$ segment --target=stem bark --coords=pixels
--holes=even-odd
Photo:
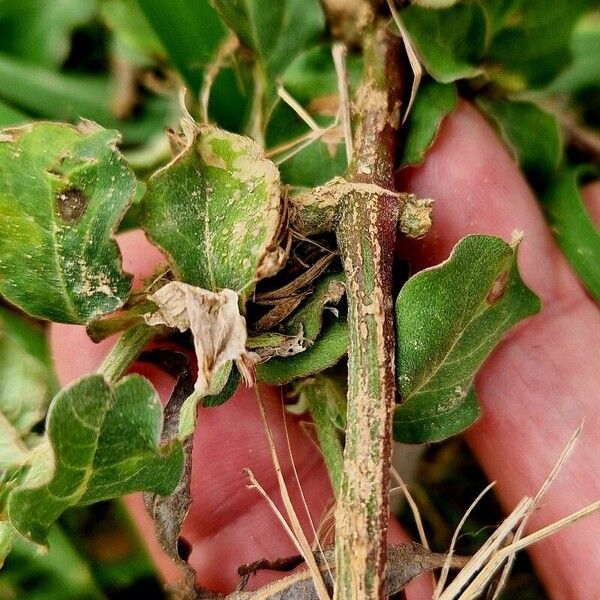
[[[353,158],[345,178],[352,184],[340,200],[336,233],[347,278],[349,345],[347,424],[343,474],[336,512],[336,581],[334,598],[340,600],[358,600],[384,598],[384,590],[389,510],[388,502],[393,410],[395,402],[394,345],[394,328],[392,294],[392,271],[399,207],[398,194],[394,193],[394,163],[403,87],[399,38],[390,33],[383,22],[377,22],[364,35],[364,73],[355,102],[355,129]]]

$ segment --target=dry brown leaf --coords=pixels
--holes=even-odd
[[[194,391],[203,396],[211,393],[211,382],[215,373],[229,360],[238,360],[244,355],[247,336],[246,321],[239,311],[238,296],[233,290],[224,289],[217,293],[181,282],[175,281],[167,284],[148,298],[157,305],[157,309],[154,313],[145,315],[146,322],[150,325],[166,325],[177,329],[182,332],[188,330],[192,332],[198,364],[198,374]]]

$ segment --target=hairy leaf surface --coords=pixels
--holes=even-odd
[[[345,319],[339,319],[330,324],[321,334],[311,346],[304,351],[290,358],[280,357],[273,358],[257,366],[257,377],[259,381],[274,385],[281,385],[295,379],[308,376],[321,371],[334,365],[348,352],[348,325]]]
[[[116,310],[128,298],[131,278],[122,272],[119,251],[111,236],[135,193],[135,177],[115,147],[118,137],[117,133],[86,122],[77,127],[48,123],[40,123],[0,133],[0,233],[0,294],[27,312],[38,317],[66,323],[87,323],[101,315]]]
[[[473,386],[473,379],[478,369],[505,333],[517,322],[539,311],[541,306],[538,298],[521,280],[517,267],[517,248],[494,236],[472,235],[459,242],[448,259],[440,265],[425,270],[412,277],[401,290],[396,303],[397,333],[397,378],[403,401],[396,409],[394,420],[394,435],[397,440],[413,443],[440,440],[460,432],[474,422],[480,414]]]
[[[61,391],[53,401],[47,419],[48,438],[51,450],[39,456],[21,485],[9,495],[8,512],[11,523],[22,534],[39,543],[45,543],[50,527],[67,508],[80,504],[88,504],[142,490],[164,495],[169,494],[177,484],[182,474],[183,458],[181,443],[175,441],[159,446],[162,424],[162,408],[156,392],[148,381],[137,375],[127,376],[111,388],[100,375],[92,375],[81,379]]]

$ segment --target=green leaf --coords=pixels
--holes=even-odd
[[[108,600],[99,588],[99,583],[95,580],[90,563],[85,560],[84,553],[76,547],[60,527],[56,527],[49,533],[49,551],[41,553],[39,547],[19,536],[12,530],[15,537],[14,546],[6,562],[5,568],[0,572],[0,588],[3,594],[2,598],[27,598],[27,600]],[[3,521],[2,525],[11,527],[9,523]],[[82,539],[76,540],[81,545]]]
[[[289,319],[285,324],[286,331],[291,335],[298,335],[301,330],[302,336],[305,341],[314,342],[320,333],[323,326],[324,312],[327,306],[338,304],[345,292],[345,277],[342,273],[328,275],[322,278],[317,284],[313,292],[308,298]]]
[[[209,4],[208,0],[168,0],[136,0],[169,55],[173,63],[195,95],[199,92],[202,84],[203,68],[212,58],[226,31],[218,15]]]
[[[40,123],[0,132],[0,213],[4,216],[0,222],[0,293],[8,300],[27,312],[40,318],[69,323],[86,323],[103,314],[114,311],[122,305],[129,295],[130,278],[122,273],[118,249],[111,236],[135,193],[135,177],[115,148],[119,134],[86,122],[77,127],[48,123]]]
[[[5,0],[0,3],[0,51],[9,53],[36,64],[55,69],[66,59],[71,47],[71,34],[74,29],[90,20],[94,14],[96,7],[96,0],[61,0],[59,4],[54,0],[20,0],[16,2]]]
[[[254,50],[264,69],[267,81],[271,84],[300,52],[317,42],[325,28],[325,18],[319,0],[279,0],[275,2],[268,0],[212,0],[213,4],[224,20],[238,36],[241,42],[247,47]]]
[[[22,124],[30,120],[28,116],[4,102],[0,101],[0,127],[14,126]]]
[[[544,111],[531,102],[502,100],[490,100],[480,99],[478,104],[492,120],[499,130],[504,140],[515,157],[523,171],[535,187],[542,187],[558,167],[562,159],[562,143],[560,129],[556,117]]]
[[[290,358],[275,357],[257,365],[257,377],[259,381],[273,385],[282,385],[296,379],[317,373],[336,364],[347,352],[348,344],[348,326],[345,319],[338,319],[331,323],[308,349]]]
[[[543,0],[517,0],[509,3],[485,2],[483,6],[491,17],[492,27],[496,31],[486,57],[490,63],[487,70],[497,82],[513,91],[519,91],[529,87],[541,87],[547,84],[565,68],[570,62],[569,44],[572,30],[577,20],[593,3],[588,0],[556,0],[550,3]]]
[[[158,58],[165,58],[166,53],[154,30],[149,23],[136,0],[104,0],[101,7],[101,15],[104,21],[113,34],[116,51],[127,60],[137,65],[150,65]]]
[[[397,378],[403,403],[397,406],[394,418],[394,436],[399,442],[418,443],[440,440],[460,432],[474,422],[480,414],[472,384],[476,372],[501,338],[515,323],[541,310],[540,301],[520,278],[517,267],[517,248],[493,236],[471,235],[459,242],[445,262],[416,274],[403,287],[396,302],[397,334]]]
[[[298,396],[298,407],[307,407],[310,412],[316,430],[320,448],[327,467],[335,494],[338,495],[344,470],[343,465],[343,448],[340,437],[339,423],[345,421],[346,409],[346,394],[345,383],[338,378],[321,374],[300,382],[295,388],[295,392]]]
[[[8,521],[0,521],[0,569],[4,564],[5,560],[12,548],[16,535],[16,531]]]
[[[570,43],[570,48],[573,59],[571,63],[550,85],[545,91],[549,93],[576,92],[589,88],[600,88],[600,82],[600,42],[600,13],[592,12],[579,21],[573,30]]]
[[[207,125],[195,126],[182,151],[165,167],[152,176],[140,209],[140,222],[152,241],[169,254],[172,267],[181,280],[198,287],[214,291],[225,288],[237,291],[245,297],[251,294],[257,279],[278,269],[279,251],[277,240],[281,215],[279,175],[275,166],[266,158],[258,145],[250,139]]]
[[[585,174],[585,168],[566,170],[558,174],[547,187],[542,195],[542,204],[554,235],[562,251],[571,265],[594,299],[600,303],[600,232],[590,216],[584,204],[579,190],[581,177]]]
[[[433,10],[413,5],[403,10],[401,16],[408,32],[427,71],[433,78],[442,83],[447,83],[460,79],[473,77],[481,72],[480,63],[486,47],[487,31],[487,22],[484,12],[479,3],[473,0],[467,0],[446,9]]]
[[[30,452],[27,442],[27,437],[35,425],[43,419],[49,400],[49,375],[47,367],[37,358],[29,353],[26,348],[5,329],[0,320],[0,470],[23,464],[28,460]]]
[[[47,418],[47,432],[52,451],[53,472],[44,472],[49,458],[45,455],[40,456],[38,464],[34,463],[22,484],[11,492],[8,501],[8,515],[13,526],[22,534],[38,543],[45,544],[50,527],[68,507],[88,504],[124,495],[136,491],[150,491],[162,495],[169,494],[178,483],[183,470],[183,453],[178,440],[159,446],[162,423],[162,408],[155,390],[147,380],[137,375],[126,376],[111,388],[100,375],[92,375],[81,379],[59,393],[53,401]]]
[[[206,396],[202,398],[202,405],[205,407],[215,407],[223,404],[230,399],[237,389],[240,383],[241,379],[240,373],[231,361],[229,364],[229,372],[225,384],[218,393]]]
[[[152,98],[141,105],[135,119],[122,120],[115,117],[112,111],[112,103],[114,96],[113,84],[106,77],[77,74],[60,73],[8,57],[0,54],[0,97],[17,107],[41,118],[69,121],[78,121],[81,117],[98,122],[105,127],[119,130],[127,144],[135,144],[144,142],[153,135],[159,133],[172,119],[173,103],[170,99],[160,98]]]
[[[446,85],[430,80],[421,85],[406,124],[406,134],[400,160],[400,166],[416,165],[421,163],[436,137],[441,124],[445,117],[456,109],[458,95],[454,84]]]

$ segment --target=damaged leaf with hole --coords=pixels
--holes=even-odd
[[[37,317],[60,322],[85,324],[122,306],[130,292],[131,278],[122,272],[120,255],[112,234],[135,195],[135,177],[116,148],[120,136],[114,131],[105,130],[90,122],[82,122],[79,126],[51,123],[38,123],[4,131],[0,135],[0,288],[0,294],[26,312]]]

